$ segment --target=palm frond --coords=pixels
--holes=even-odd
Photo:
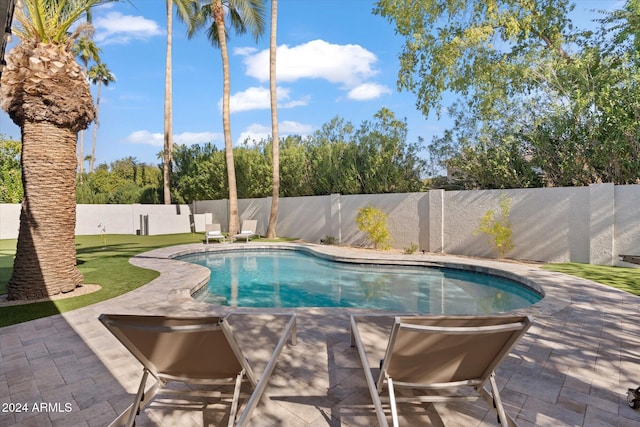
[[[226,11],[228,18],[228,23],[225,19],[225,28],[230,27],[234,30],[236,34],[244,34],[249,30],[257,41],[264,32],[266,26],[265,15],[266,8],[264,0],[223,0],[222,4]],[[207,38],[211,41],[214,46],[219,47],[219,37],[217,28],[211,8],[214,1],[222,1],[220,0],[201,0],[201,4],[198,8],[197,13],[191,15],[191,21],[188,31],[188,37],[191,38],[199,30],[206,26],[206,32]],[[229,39],[230,31],[226,30],[226,39]]]
[[[82,15],[93,7],[120,0],[22,0],[22,8],[16,7],[14,14],[15,20],[19,24],[14,31],[17,37],[23,40],[30,40],[41,42],[64,44],[71,44],[80,33],[77,31],[71,35],[69,31],[73,24],[79,20]]]
[[[105,86],[108,86],[108,84],[116,81],[116,79],[112,72],[107,68],[106,64],[101,62],[95,65],[88,70],[88,76],[93,84],[98,84],[98,81]]]
[[[207,1],[203,3],[205,4],[201,5],[196,3],[190,4],[190,22],[188,22],[187,31],[187,36],[191,38],[203,27],[206,25],[209,20],[213,20],[212,15],[211,8]]]
[[[264,32],[266,26],[265,15],[266,8],[264,0],[229,0],[228,6],[231,19],[231,24],[238,34],[243,34],[248,30],[250,30],[256,42]],[[237,31],[241,28],[241,32]]]
[[[170,0],[172,4],[176,6],[177,14],[177,18],[188,25],[190,24],[191,17],[194,15],[194,11],[198,11],[198,0]]]

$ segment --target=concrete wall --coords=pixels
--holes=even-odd
[[[487,209],[499,209],[500,198],[503,194],[511,199],[512,238],[515,248],[506,255],[513,259],[553,262],[575,262],[632,266],[619,260],[619,254],[640,254],[640,185],[615,186],[611,184],[599,184],[584,187],[468,191],[450,191],[436,190],[424,193],[365,195],[338,195],[280,198],[277,235],[317,242],[329,236],[343,244],[366,245],[366,236],[358,230],[355,219],[359,209],[371,205],[388,213],[388,226],[394,248],[402,249],[414,244],[424,251],[495,258],[496,254],[488,236],[474,233]],[[226,232],[229,214],[228,200],[194,202],[192,206],[184,205],[78,205],[76,234],[137,234],[168,234],[204,230],[204,224],[209,222],[220,223]],[[257,219],[259,234],[266,235],[272,198],[239,200],[240,219]],[[20,205],[0,205],[0,239],[16,238],[18,233]]]
[[[615,186],[614,190],[615,204],[614,220],[615,222],[613,246],[613,250],[614,254],[640,254],[640,185],[626,185],[624,186]]]
[[[117,234],[162,234],[185,233],[192,232],[192,223],[196,231],[204,231],[205,215],[197,215],[191,216],[191,208],[187,205],[151,205],[133,204],[129,205],[97,204],[78,204],[76,212],[76,235]],[[15,204],[0,204],[0,239],[17,239],[19,227],[19,220],[21,205]]]
[[[342,208],[341,216],[342,220],[342,242],[359,246],[366,245],[366,235],[358,229],[355,220],[360,209],[370,205],[380,209],[388,215],[387,225],[390,233],[392,248],[406,248],[413,242],[422,249],[428,250],[429,245],[428,208],[428,202],[431,193],[404,193],[402,194],[363,195],[341,196]]]
[[[282,198],[279,201],[279,211],[277,227],[277,235],[294,237],[313,242],[318,242],[328,236],[334,236],[337,240],[340,229],[340,221],[338,209],[339,203],[339,195],[333,196],[297,197]],[[258,221],[258,228],[267,227],[268,223],[271,203],[270,197],[265,210],[267,218]]]
[[[228,199],[224,199],[220,200],[197,201],[193,202],[193,212],[200,214],[208,214],[207,218],[211,219],[210,223],[220,223],[223,231],[228,231]]]
[[[488,236],[475,233],[482,217],[489,209],[498,210],[502,194],[511,199],[510,220],[512,224],[512,239],[515,246],[506,256],[514,259],[549,262],[575,262],[611,265],[634,266],[620,261],[619,254],[640,254],[640,185],[615,186],[611,184],[596,184],[585,187],[573,187],[472,191],[450,191],[436,190],[424,193],[366,195],[338,195],[281,199],[277,234],[317,242],[330,235],[339,242],[351,245],[366,245],[365,235],[357,229],[355,218],[359,209],[368,205],[375,206],[389,215],[388,224],[394,248],[403,249],[414,243],[423,251],[495,258],[496,252]],[[243,218],[257,219],[262,235],[266,231],[271,198],[240,202],[240,213]]]
[[[443,232],[444,252],[483,257],[497,256],[487,235],[473,233],[480,226],[480,220],[488,209],[499,210],[500,196],[504,194],[511,199],[510,220],[512,224],[512,238],[515,248],[507,255],[513,258],[527,260],[542,260],[550,262],[589,262],[589,187],[576,187],[572,188],[560,188],[472,191],[453,191],[444,193],[444,228]]]
[[[0,204],[0,239],[17,238],[19,225],[19,220],[21,208],[21,204]]]

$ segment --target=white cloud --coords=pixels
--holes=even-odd
[[[314,130],[312,125],[291,121],[283,121],[279,123],[278,131],[281,136],[292,135],[299,135],[304,136],[308,135]]]
[[[232,113],[254,110],[270,108],[270,89],[261,87],[251,87],[244,91],[236,93],[230,97],[230,109]],[[277,86],[278,107],[283,109],[306,105],[308,104],[309,99],[308,97],[292,100],[290,94],[290,89]],[[218,103],[218,109],[222,111],[222,99]]]
[[[240,135],[237,140],[237,145],[241,144],[248,140],[250,145],[253,142],[268,138],[271,133],[271,127],[255,123],[248,126]]]
[[[180,144],[189,145],[205,143],[223,139],[222,135],[218,133],[206,132],[184,132],[179,134],[174,134],[173,141],[176,144]],[[124,140],[130,143],[164,147],[164,133],[153,133],[147,130],[141,130],[133,132],[127,136]]]
[[[349,91],[347,97],[350,99],[358,101],[364,101],[378,98],[385,94],[389,94],[392,93],[391,89],[385,86],[379,84],[373,83],[364,83],[355,87]]]
[[[258,87],[251,87],[244,91],[231,95],[230,100],[230,109],[232,113],[257,109],[266,109],[270,108],[270,98],[269,89]],[[218,108],[222,110],[222,99],[218,103]]]
[[[344,45],[332,44],[322,40],[314,40],[307,43],[292,47],[284,45],[277,48],[277,74],[278,80],[291,82],[306,78],[315,78],[324,79],[332,83],[342,84],[346,87],[353,87],[377,74],[377,70],[373,70],[373,65],[377,60],[376,55],[361,46],[350,44]],[[265,49],[255,54],[246,53],[243,61],[246,66],[246,74],[261,81],[269,81],[269,51]]]
[[[164,143],[163,141],[164,137],[162,133],[152,133],[146,130],[142,130],[133,132],[126,137],[125,141],[135,144],[139,144],[157,146],[163,147]]]
[[[207,132],[185,132],[178,134],[174,134],[173,141],[176,144],[190,145],[197,144],[207,143],[219,140],[224,140],[223,134],[219,133]]]
[[[115,11],[110,11],[107,14],[95,17],[93,23],[96,30],[95,41],[99,44],[105,45],[110,44],[121,44],[126,43],[134,39],[140,39],[145,40],[152,37],[163,35],[164,31],[155,21],[147,19],[141,16],[124,15]]]
[[[248,126],[240,135],[237,140],[237,144],[240,144],[247,140],[251,143],[252,142],[258,141],[269,138],[273,132],[270,125],[268,126],[256,123],[255,123]],[[310,125],[292,121],[283,121],[279,123],[278,132],[280,137],[284,137],[288,135],[298,135],[305,136],[309,134],[313,131],[313,126]]]
[[[237,47],[233,49],[233,54],[241,56],[248,56],[258,51],[258,49],[254,47]]]

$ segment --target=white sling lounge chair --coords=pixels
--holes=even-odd
[[[233,236],[233,240],[244,239],[248,242],[249,238],[253,237],[258,236],[256,231],[257,225],[257,220],[243,220],[241,229],[240,233]]]
[[[469,316],[395,317],[390,333],[381,337],[379,325],[384,316],[351,316],[351,328],[352,344],[357,346],[380,426],[385,427],[389,425],[382,403],[389,403],[393,426],[399,426],[397,402],[442,402],[460,400],[472,401],[483,397],[490,406],[495,408],[502,426],[516,426],[515,421],[505,413],[496,383],[494,371],[532,324],[531,318],[526,316]],[[368,355],[363,335],[368,342],[375,341],[378,331],[377,344],[386,343],[386,352],[379,347],[380,352]],[[474,393],[451,395],[442,391],[459,391],[469,386]],[[413,395],[409,397],[395,396],[400,389],[411,389]],[[376,383],[372,371],[372,364],[377,368],[380,361],[380,372]],[[374,317],[378,319],[378,327],[368,324]],[[375,345],[368,344],[369,353]],[[490,392],[484,388],[488,381]],[[391,322],[386,323],[387,332]]]
[[[285,328],[264,370],[262,376],[258,379],[249,365],[234,337],[233,332],[224,317],[203,317],[189,318],[154,316],[101,314],[99,319],[107,328],[137,359],[143,366],[143,375],[133,403],[112,422],[111,426],[134,426],[136,414],[152,401],[158,391],[170,381],[217,386],[235,386],[233,394],[228,393],[223,397],[231,397],[231,408],[229,416],[228,426],[244,426],[248,424],[250,416],[260,399],[288,337],[294,346],[296,342],[295,315],[291,315]],[[241,385],[248,383],[252,391],[241,412],[237,413],[241,395]],[[149,389],[145,391],[148,374],[156,378],[155,384]],[[179,395],[188,395],[189,391],[179,391]]]
[[[208,244],[210,239],[225,242],[225,237],[221,231],[221,224],[205,224],[205,235],[206,243]]]

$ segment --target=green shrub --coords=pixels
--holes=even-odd
[[[483,233],[488,235],[493,244],[500,258],[504,258],[507,252],[514,248],[511,238],[512,234],[510,218],[509,220],[511,203],[511,199],[502,194],[500,200],[500,213],[498,214],[496,210],[487,210],[480,222],[480,226],[474,232],[474,236]]]
[[[387,226],[387,215],[379,209],[370,206],[359,209],[356,219],[356,223],[360,231],[363,231],[376,249],[391,249],[389,233]]]
[[[418,249],[418,245],[416,243],[412,242],[411,242],[408,247],[404,248],[404,254],[411,254],[415,253]]]
[[[320,243],[327,245],[331,245],[335,244],[336,239],[334,236],[330,236],[328,235],[323,239],[321,239]]]

